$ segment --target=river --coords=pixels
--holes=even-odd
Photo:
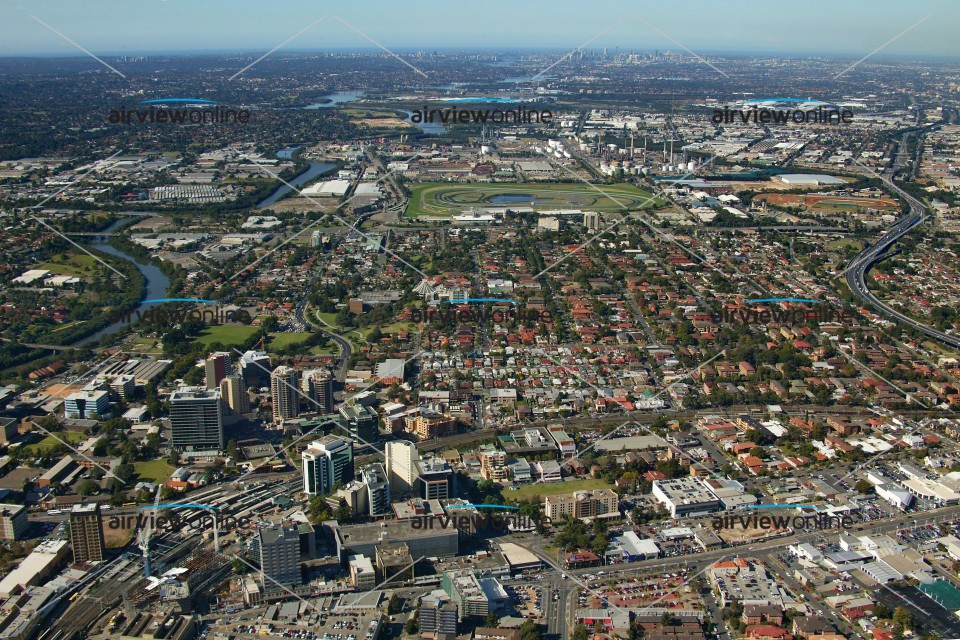
[[[334,169],[337,165],[328,163],[317,163],[311,162],[306,170],[291,180],[288,180],[289,184],[282,184],[276,188],[274,192],[257,204],[257,208],[261,208],[269,206],[273,204],[289,193],[294,186],[298,188],[302,185]],[[292,159],[293,155],[300,147],[289,147],[279,150],[276,155],[279,159]]]
[[[441,135],[447,133],[447,128],[442,124],[435,122],[412,122],[412,118],[413,112],[408,110],[404,110],[407,115],[405,121],[413,124],[425,134],[432,135]]]
[[[146,281],[146,295],[140,300],[151,300],[165,298],[170,284],[169,278],[155,265],[142,262],[135,257],[117,249],[110,245],[107,237],[97,237],[89,246],[105,253],[125,259],[134,264]],[[337,165],[326,163],[310,163],[309,168],[288,182],[297,187],[335,168]],[[74,342],[71,346],[80,347],[95,343],[105,336],[118,332],[128,324],[124,321],[118,321],[79,341]],[[290,186],[282,184],[269,196],[257,204],[258,207],[269,206],[284,196],[292,190]],[[140,217],[122,217],[105,229],[103,233],[112,233],[141,219]],[[283,159],[291,159],[293,155],[300,147],[288,147],[277,152],[277,157]],[[140,304],[134,311],[144,311],[148,305]]]
[[[329,101],[325,102],[313,103],[303,108],[310,110],[317,109],[332,108],[344,103],[353,102],[358,100],[363,97],[364,91],[338,91],[321,97]]]
[[[146,295],[140,300],[152,300],[166,297],[169,284],[169,279],[159,268],[152,264],[140,262],[137,258],[115,248],[108,243],[108,238],[98,237],[89,245],[99,251],[125,259],[134,264],[146,281]],[[72,344],[77,347],[88,345],[98,341],[103,337],[115,333],[128,324],[124,321],[118,321],[102,329],[95,333]],[[112,233],[125,226],[139,221],[141,217],[130,217],[117,220],[104,230],[104,233]],[[148,306],[141,304],[135,309],[142,312]]]

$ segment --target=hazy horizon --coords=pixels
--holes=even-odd
[[[279,51],[307,53],[374,50],[377,45],[396,51],[461,50],[569,51],[576,48],[641,51],[690,49],[699,53],[797,56],[818,55],[862,57],[879,48],[878,56],[960,58],[953,27],[960,22],[960,4],[949,0],[917,0],[909,5],[883,5],[867,0],[810,3],[806,6],[763,4],[758,11],[737,3],[736,10],[709,0],[688,0],[680,13],[675,6],[639,6],[628,0],[608,0],[588,6],[573,0],[555,0],[549,4],[500,1],[420,6],[373,0],[362,5],[335,0],[318,5],[307,0],[283,0],[273,6],[251,0],[209,0],[199,3],[188,0],[89,0],[79,4],[69,0],[12,0],[5,5],[0,30],[0,57],[64,56],[82,52],[66,38],[98,55],[171,55],[175,54],[265,52],[285,42]]]

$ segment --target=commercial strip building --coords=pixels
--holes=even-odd
[[[430,519],[435,525],[416,528],[408,521],[389,520],[375,523],[342,526],[334,521],[327,523],[333,531],[339,557],[350,555],[362,555],[372,558],[376,557],[376,548],[382,544],[406,544],[412,558],[454,557],[459,551],[460,531],[450,523],[444,526]]]
[[[721,500],[696,478],[687,477],[670,480],[655,480],[652,485],[652,493],[668,510],[673,518],[678,518],[695,515],[703,515],[719,510],[723,507]]]
[[[445,571],[441,578],[441,586],[443,590],[457,606],[460,620],[470,617],[485,618],[490,612],[497,613],[505,611],[510,605],[511,599],[503,587],[496,578],[479,576],[475,570]]]
[[[59,565],[66,560],[70,549],[68,541],[51,539],[42,542],[13,570],[0,581],[0,598],[7,598],[18,593],[31,586],[39,584],[52,574]]]
[[[732,602],[737,601],[745,605],[777,605],[782,609],[794,602],[787,592],[782,590],[775,576],[771,575],[757,560],[748,558],[737,558],[729,561],[720,561],[710,565],[706,573],[708,579],[718,596],[718,601],[722,607],[729,606]]]
[[[636,533],[628,530],[621,535],[613,538],[610,543],[605,555],[606,564],[615,564],[623,562],[634,562],[661,557],[662,551],[652,539],[640,539]]]

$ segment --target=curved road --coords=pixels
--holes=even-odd
[[[913,228],[925,220],[925,207],[921,202],[901,189],[886,175],[879,176],[888,188],[907,200],[911,208],[910,213],[898,220],[877,243],[865,249],[853,259],[844,274],[847,283],[854,295],[863,302],[873,307],[882,314],[919,331],[926,335],[954,348],[960,349],[960,337],[942,332],[905,315],[895,310],[875,296],[867,287],[865,279],[873,265],[881,259],[889,248]]]
[[[322,332],[329,338],[338,344],[341,350],[341,362],[336,374],[336,378],[339,382],[343,382],[345,378],[347,369],[352,353],[352,346],[349,341],[337,334],[327,330],[308,318],[305,312],[307,304],[307,297],[305,294],[296,307],[294,313],[297,320],[304,326],[311,326]],[[306,291],[311,291],[314,283],[319,276],[319,273],[311,279]]]

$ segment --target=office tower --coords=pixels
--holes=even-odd
[[[241,414],[247,414],[250,410],[249,398],[246,385],[240,376],[231,375],[220,381],[219,387],[222,400],[234,413]]]
[[[170,395],[171,442],[174,447],[193,450],[208,450],[223,449],[223,436],[221,398],[219,389],[207,390],[197,387],[182,387]]]
[[[361,445],[376,442],[379,436],[378,429],[378,419],[375,413],[365,406],[358,404],[352,405],[344,405],[340,407],[340,414],[344,419],[354,441]]]
[[[457,635],[458,613],[457,605],[451,602],[448,596],[440,589],[422,597],[418,606],[419,629],[421,634],[444,634]]]
[[[313,370],[306,375],[304,379],[304,384],[306,393],[309,400],[309,411],[322,414],[328,414],[333,412],[334,405],[333,386],[333,377],[325,370]]]
[[[257,547],[259,559],[261,577],[265,591],[278,590],[282,586],[300,586],[302,582],[300,563],[300,539],[299,532],[294,528],[288,528],[281,525],[274,525],[260,528],[257,539]]]
[[[446,461],[438,458],[427,458],[416,463],[421,497],[428,500],[435,499],[447,499],[452,495],[451,482],[453,475],[452,471]]]
[[[109,392],[101,389],[88,389],[69,394],[64,400],[64,414],[66,418],[89,419],[99,420],[110,416]]]
[[[377,516],[384,515],[390,512],[391,504],[390,488],[385,471],[381,463],[375,463],[361,469],[361,479],[367,488],[367,501],[370,516]]]
[[[279,423],[285,420],[297,417],[299,413],[300,392],[298,386],[298,374],[293,368],[286,366],[278,366],[271,374],[271,393],[273,405],[273,421]]]
[[[354,479],[353,450],[353,443],[347,439],[334,436],[327,436],[312,443],[303,451],[302,455],[304,482],[304,492],[310,495],[321,495],[330,493],[336,485],[343,486]]]
[[[29,526],[26,506],[14,504],[0,504],[0,539],[10,541],[21,539]]]
[[[205,361],[205,369],[206,389],[212,389],[217,388],[221,380],[232,374],[232,362],[231,355],[226,352],[216,352],[210,354]]]
[[[265,352],[249,350],[243,354],[240,361],[241,374],[248,388],[257,388],[268,387],[270,384],[270,374],[272,367],[269,356]]]
[[[386,471],[391,490],[396,495],[412,492],[417,475],[415,464],[419,459],[419,454],[416,447],[413,443],[405,441],[393,441],[386,443],[385,447],[386,465]]]
[[[129,400],[135,391],[136,387],[135,377],[130,374],[126,374],[113,377],[109,383],[110,390],[117,395],[120,399]]]
[[[99,503],[76,504],[70,512],[69,525],[70,540],[75,563],[86,562],[102,562],[105,555],[105,547],[102,518]]]
[[[583,217],[583,222],[588,231],[596,231],[600,229],[601,221],[600,214],[597,212],[584,212]]]

